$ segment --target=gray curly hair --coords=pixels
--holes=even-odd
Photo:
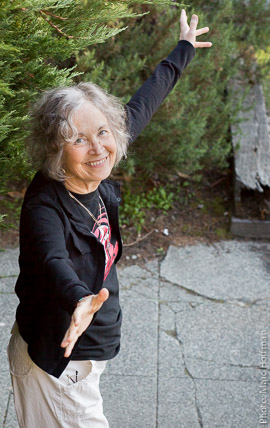
[[[58,88],[46,91],[43,95],[34,105],[30,113],[31,125],[31,129],[29,138],[27,142],[27,150],[31,160],[36,169],[40,169],[49,177],[58,181],[63,181],[67,178],[63,166],[63,157],[64,145],[78,134],[78,132],[73,122],[73,115],[85,101],[89,101],[105,115],[117,145],[117,152],[115,166],[126,155],[127,147],[130,136],[126,126],[126,111],[118,98],[109,94],[96,84],[83,82],[75,86]]]

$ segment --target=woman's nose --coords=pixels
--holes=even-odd
[[[94,154],[102,154],[103,150],[104,152],[104,148],[103,146],[98,138],[92,138],[90,142],[89,143],[89,153]]]

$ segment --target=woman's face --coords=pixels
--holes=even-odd
[[[86,193],[94,191],[98,186],[101,181],[109,176],[115,163],[117,147],[114,137],[109,127],[106,117],[91,102],[85,101],[74,115],[73,120],[74,124],[78,131],[78,137],[72,143],[68,143],[64,148],[64,168],[68,177],[65,182],[65,186],[69,189],[77,193]]]

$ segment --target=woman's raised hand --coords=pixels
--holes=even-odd
[[[183,9],[181,13],[180,20],[180,25],[181,31],[179,40],[186,40],[190,42],[194,47],[194,48],[211,47],[213,43],[209,42],[198,42],[196,41],[196,37],[206,33],[209,31],[209,28],[207,27],[202,28],[197,30],[198,20],[198,16],[194,14],[192,15],[189,27],[187,20],[187,16],[185,10]]]
[[[106,288],[102,288],[97,295],[91,295],[86,297],[81,301],[77,305],[72,315],[71,322],[62,342],[60,347],[65,348],[64,356],[69,357],[76,342],[79,337],[87,328],[91,322],[95,313],[99,310],[104,302],[109,298],[109,292]]]

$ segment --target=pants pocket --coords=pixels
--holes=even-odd
[[[92,363],[90,360],[84,361],[73,361],[71,360],[68,364],[66,368],[59,378],[59,382],[65,387],[66,386],[71,386],[75,383],[82,381],[88,377],[88,375],[92,372],[93,366],[92,368]]]
[[[12,330],[12,335],[8,346],[7,351],[11,374],[18,377],[23,377],[29,374],[33,367],[33,363],[28,354],[28,346],[25,341],[21,337],[16,323],[15,323]]]
[[[71,421],[87,419],[93,419],[93,416],[103,413],[102,403],[102,399],[99,388],[100,373],[95,367],[95,362],[87,361],[71,361],[68,366],[59,379],[60,383],[60,395],[62,414],[62,419],[65,421]],[[86,364],[89,363],[88,368],[88,374],[86,371]],[[78,373],[78,381],[76,381],[76,370]],[[83,373],[83,378],[81,378],[81,373]],[[70,384],[66,385],[67,380]]]

